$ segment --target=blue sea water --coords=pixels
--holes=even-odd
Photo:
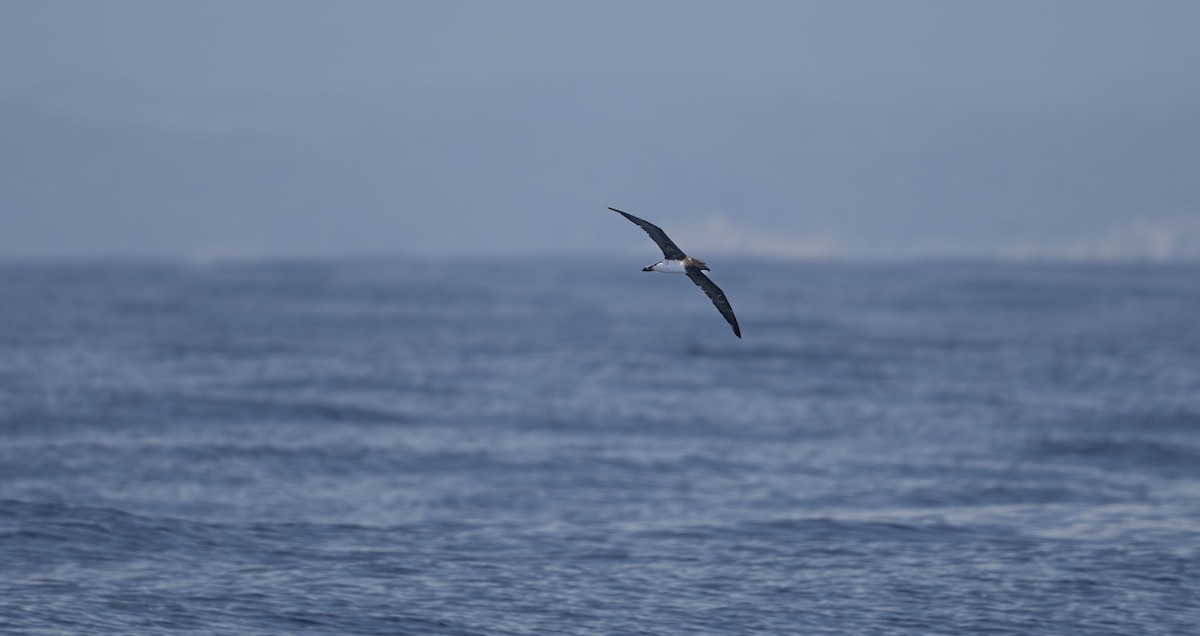
[[[0,632],[16,634],[218,633],[223,634],[1198,634],[1200,622],[1200,265],[927,262],[878,264],[715,262],[712,277],[728,292],[746,338],[738,340],[701,292],[684,278],[640,273],[641,260],[580,269],[555,261],[486,261],[467,268],[432,260],[383,260],[185,264],[120,262],[0,264]]]

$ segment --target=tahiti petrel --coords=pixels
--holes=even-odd
[[[622,215],[643,229],[662,250],[664,259],[652,265],[643,268],[643,271],[654,271],[666,273],[686,273],[691,280],[704,291],[731,326],[736,336],[741,338],[740,329],[730,304],[722,290],[702,272],[710,269],[705,262],[688,256],[677,246],[670,239],[662,229],[651,223],[632,215],[610,207],[609,209]]]

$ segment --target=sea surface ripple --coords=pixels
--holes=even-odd
[[[535,260],[487,261],[465,268],[429,259],[205,263],[3,263],[0,276],[0,632],[17,634],[211,633],[236,634],[1197,634],[1200,618],[1200,265],[923,262],[878,264],[713,262],[712,278],[729,294],[746,338],[736,339],[705,297],[684,278],[641,274],[641,261],[570,271]]]

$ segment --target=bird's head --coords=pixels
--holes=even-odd
[[[695,264],[700,270],[705,271],[711,271],[705,262],[698,259],[693,259],[695,260]]]

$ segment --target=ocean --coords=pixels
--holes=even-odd
[[[727,292],[746,336],[739,340],[703,294],[684,277],[641,273],[642,259],[613,258],[585,268],[550,258],[459,263],[418,258],[185,263],[138,261],[0,263],[0,632],[8,634],[1021,634],[1200,634],[1200,264],[925,261],[883,263],[712,261],[711,277]]]

